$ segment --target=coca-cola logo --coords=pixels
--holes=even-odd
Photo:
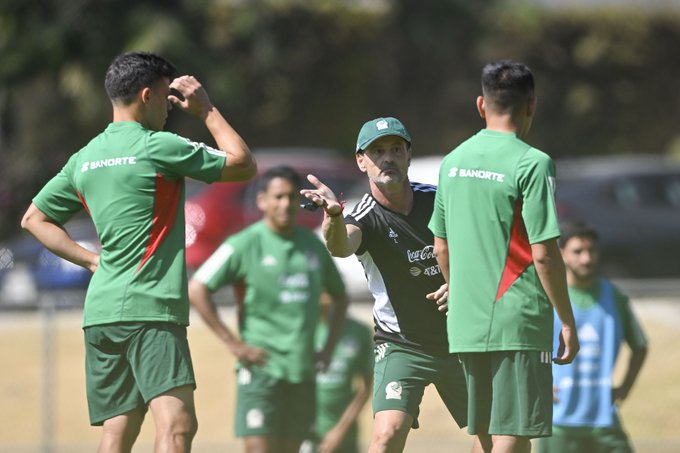
[[[407,250],[408,259],[410,263],[422,261],[434,258],[434,249],[433,245],[429,245],[420,250],[414,250],[416,251]]]

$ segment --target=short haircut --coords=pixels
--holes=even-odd
[[[259,181],[258,188],[258,192],[266,192],[271,181],[276,178],[281,178],[290,182],[298,192],[302,187],[302,177],[292,168],[285,165],[280,165],[271,168],[262,175]]]
[[[115,58],[109,67],[105,77],[105,89],[110,100],[128,105],[132,102],[139,91],[146,87],[150,87],[165,77],[172,80],[176,72],[176,68],[174,64],[162,57],[148,52],[128,52]]]
[[[499,60],[487,64],[483,69],[481,78],[483,94],[488,107],[495,112],[500,113],[510,113],[530,100],[534,95],[534,79],[531,71],[525,64],[509,60]]]
[[[569,240],[576,237],[581,238],[586,238],[596,242],[600,239],[597,230],[592,226],[582,221],[575,221],[573,222],[569,222],[561,225],[561,235],[558,241],[559,247],[563,249]]]

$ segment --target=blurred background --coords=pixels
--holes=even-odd
[[[538,113],[527,141],[551,155],[558,164],[557,202],[561,220],[587,220],[601,231],[605,275],[613,278],[645,309],[662,306],[662,318],[677,328],[680,297],[680,132],[680,4],[673,0],[320,0],[3,0],[0,4],[0,311],[0,334],[37,335],[37,351],[27,352],[25,360],[40,365],[35,384],[14,369],[0,383],[0,408],[12,397],[22,404],[31,398],[18,390],[32,384],[43,385],[41,414],[57,414],[38,425],[45,426],[44,441],[25,448],[49,448],[60,434],[51,420],[63,416],[59,405],[50,406],[50,385],[71,386],[54,369],[56,326],[78,315],[89,274],[55,257],[19,230],[19,220],[34,195],[63,165],[69,156],[107,126],[112,112],[103,87],[104,72],[115,55],[130,50],[152,50],[174,61],[180,72],[195,75],[206,88],[213,102],[255,151],[262,170],[282,162],[319,175],[351,202],[365,189],[365,180],[353,161],[356,134],[363,121],[379,116],[396,116],[405,123],[413,138],[412,180],[434,182],[441,157],[483,126],[474,106],[482,65],[493,59],[510,58],[527,63],[537,77]],[[252,184],[236,184],[215,188],[191,181],[187,184],[187,259],[191,271],[228,235],[257,219]],[[167,129],[201,141],[212,142],[202,123],[175,110],[169,114]],[[356,303],[367,302],[366,283],[355,259],[338,262]],[[74,238],[93,250],[99,246],[90,220],[81,216],[66,226]],[[23,442],[0,430],[0,451],[10,451]],[[319,212],[300,219],[309,228],[319,227]],[[666,444],[680,452],[679,437],[673,438]],[[88,430],[85,418],[74,421],[77,429]],[[0,363],[12,363],[12,357],[0,355]],[[644,443],[660,433],[642,434]],[[74,392],[84,393],[81,383],[73,384]],[[75,322],[70,335],[80,335]],[[10,344],[23,341],[2,337]]]

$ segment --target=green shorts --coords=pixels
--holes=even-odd
[[[313,378],[308,381],[300,383],[293,383],[271,376],[254,367],[250,369],[242,368],[237,371],[237,401],[235,419],[235,432],[237,437],[258,436],[276,437],[287,439],[303,439],[307,437],[314,422],[316,401],[315,394],[315,388],[316,384]]]
[[[469,404],[468,409],[468,433],[473,434],[484,434],[535,437],[551,436],[553,402],[552,395],[552,372],[550,352],[531,351],[493,351],[481,353],[459,353],[467,380]]]
[[[569,427],[553,426],[553,436],[548,438],[541,439],[538,443],[538,453],[631,453],[633,450],[627,435],[618,422],[614,427],[603,428]]]
[[[92,426],[101,425],[106,420],[138,408],[145,411],[150,400],[172,389],[186,385],[192,385],[195,389],[195,380],[185,326],[161,322],[126,322],[92,326],[84,328],[86,363],[86,385],[90,422]]]
[[[432,383],[459,427],[464,427],[467,423],[467,396],[464,376],[461,365],[456,355],[435,356],[391,342],[376,345],[375,356],[373,400],[373,413],[388,410],[396,410],[408,413],[413,417],[413,428],[418,428],[419,407],[426,386]]]

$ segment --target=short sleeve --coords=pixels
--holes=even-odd
[[[447,159],[444,159],[439,170],[438,188],[435,195],[433,210],[428,226],[428,227],[436,237],[443,238],[447,237],[445,217],[444,196],[446,185],[442,175],[445,170]]]
[[[238,242],[233,237],[228,239],[201,265],[192,278],[201,282],[207,286],[210,291],[216,291],[223,286],[231,283],[240,278],[241,272],[241,258],[238,252]]]
[[[208,183],[217,181],[225,164],[226,158],[226,153],[202,143],[193,141],[169,132],[156,132],[150,135],[147,148],[151,159],[155,167],[166,177],[188,177]]]
[[[647,339],[641,326],[632,309],[628,298],[617,290],[616,299],[617,308],[622,325],[624,338],[626,342],[633,351],[647,347]]]
[[[73,183],[72,174],[72,169],[75,164],[75,154],[69,160],[62,170],[45,185],[33,200],[33,203],[49,218],[61,224],[65,223],[75,214],[83,209],[83,205],[78,195],[78,191]]]
[[[518,184],[521,192],[522,202],[522,215],[526,228],[528,239],[531,244],[559,237],[560,233],[558,222],[554,195],[555,187],[555,168],[551,158],[538,150],[531,149],[519,163],[518,174]]]

